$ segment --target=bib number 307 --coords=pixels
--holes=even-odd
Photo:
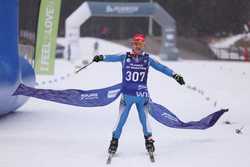
[[[128,81],[139,82],[137,81],[143,82],[145,76],[145,72],[138,72],[134,71],[136,72],[127,71],[126,74],[125,78],[127,82]]]

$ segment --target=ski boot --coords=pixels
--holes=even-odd
[[[108,151],[109,154],[115,154],[117,150],[118,144],[118,139],[112,138],[111,143],[110,141],[110,145]]]
[[[154,145],[154,141],[150,136],[149,138],[145,138],[145,146],[148,152],[149,156],[151,162],[155,162],[154,153],[155,149]]]
[[[154,143],[155,141],[151,138],[147,138],[149,139],[145,139],[145,146],[148,152],[152,152],[152,154],[155,150]]]
[[[108,154],[109,152],[108,158],[106,162],[106,164],[110,164],[112,159],[112,158],[116,152],[117,151],[118,143],[118,139],[112,138],[111,142],[110,140],[110,145],[108,149]]]

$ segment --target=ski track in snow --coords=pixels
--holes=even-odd
[[[249,125],[250,117],[249,103],[250,95],[250,68],[249,63],[238,62],[188,61],[180,61],[176,62],[162,62],[177,72],[182,74],[187,84],[192,87],[181,86],[172,79],[150,68],[148,86],[153,100],[167,107],[184,121],[198,120],[204,116],[222,108],[229,108],[229,112],[224,114],[215,126],[206,130],[186,130],[172,129],[160,124],[150,117],[156,149],[155,157],[156,163],[151,163],[145,150],[143,134],[136,110],[133,106],[121,137],[117,154],[112,160],[111,166],[128,167],[145,167],[149,166],[160,167],[166,166],[177,167],[209,167],[213,166],[228,167],[249,167],[250,143]],[[16,112],[0,118],[0,167],[53,167],[57,166],[64,167],[72,167],[85,166],[97,167],[106,166],[107,150],[118,114],[119,99],[106,107],[83,108],[54,103],[31,98],[28,102]],[[37,76],[38,83],[47,82],[38,85],[39,88],[62,89],[95,89],[113,85],[121,81],[121,65],[117,63],[96,63],[81,71],[78,75],[73,74],[73,65],[63,60],[56,60],[56,76]],[[242,134],[236,134],[235,129],[243,127]],[[54,82],[55,78],[66,75],[65,79],[59,79]],[[229,121],[233,124],[225,124],[224,121]],[[118,47],[108,49],[119,50]]]

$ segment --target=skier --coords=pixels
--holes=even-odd
[[[198,129],[203,130],[212,127],[225,112],[228,112],[228,109],[222,109],[212,113],[205,117],[197,121],[183,122],[173,113],[165,107],[152,101],[147,90],[147,83],[148,71],[150,66],[166,75],[174,78],[181,85],[185,84],[183,78],[172,70],[156,61],[148,54],[143,51],[145,44],[145,40],[143,34],[136,34],[131,42],[132,46],[132,51],[119,55],[97,55],[94,57],[92,62],[78,70],[78,72],[94,62],[104,61],[107,62],[121,62],[122,66],[122,82],[118,84],[103,89],[87,90],[69,89],[65,90],[39,89],[27,86],[21,83],[13,94],[13,96],[22,95],[59,103],[83,107],[91,107],[104,106],[110,104],[121,95],[119,118],[115,128],[112,134],[112,139],[108,150],[109,154],[106,164],[110,164],[112,157],[116,153],[118,145],[118,141],[121,135],[123,127],[126,121],[132,105],[135,104],[137,108],[140,121],[142,125],[145,139],[145,145],[150,157],[151,162],[154,162],[154,157],[153,152],[155,151],[154,142],[148,120],[148,113],[159,122],[168,127],[183,129]],[[94,94],[99,98],[83,98],[90,94]]]
[[[152,134],[148,120],[148,108],[149,96],[147,86],[148,70],[150,66],[166,75],[174,78],[181,85],[185,84],[182,76],[175,73],[174,71],[151,58],[149,54],[143,51],[145,44],[145,38],[143,34],[135,34],[132,39],[131,46],[132,44],[132,51],[121,55],[96,55],[93,59],[94,62],[98,62],[102,61],[107,62],[122,62],[122,96],[119,109],[120,109],[118,122],[112,134],[112,139],[109,147],[108,152],[114,154],[116,151],[118,146],[118,142],[122,132],[122,129],[127,119],[130,110],[132,105],[135,104],[137,108],[139,116],[140,122],[142,124],[145,141],[145,146],[148,151],[155,152],[154,142]]]

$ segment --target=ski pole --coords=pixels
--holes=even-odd
[[[76,74],[90,65],[95,61],[91,61],[90,63],[82,67],[75,72]]]

